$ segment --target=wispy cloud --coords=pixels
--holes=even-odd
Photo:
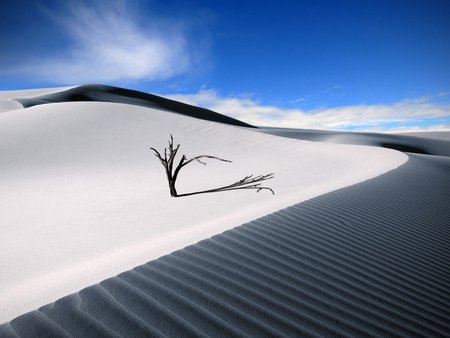
[[[290,103],[295,104],[299,104],[304,102],[308,99],[305,97],[300,97],[289,101]]]
[[[190,94],[169,95],[170,98],[191,104],[208,108],[254,125],[280,127],[312,129],[365,131],[386,131],[384,132],[403,130],[450,130],[450,105],[433,103],[431,96],[413,99],[407,99],[389,104],[356,105],[308,110],[303,110],[298,108],[290,109],[273,106],[265,105],[252,98],[221,97],[216,91],[209,89],[201,89],[198,93]]]
[[[330,93],[330,92],[339,90],[344,89],[344,86],[342,85],[336,85],[334,86],[326,89],[321,93],[325,94],[326,93]]]
[[[57,83],[70,84],[89,82],[107,82],[123,80],[160,80],[169,78],[188,71],[192,63],[193,52],[190,48],[182,23],[146,15],[145,21],[138,9],[129,7],[133,4],[137,6],[138,2],[130,1],[110,0],[112,1],[67,1],[61,2],[64,7],[56,12],[52,9],[51,15],[61,28],[62,32],[70,42],[70,47],[66,50],[34,61],[30,64],[14,67],[15,74],[28,75],[32,77]]]

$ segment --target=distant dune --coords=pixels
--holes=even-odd
[[[59,88],[51,88],[37,89],[14,91],[0,91],[0,113],[13,110],[22,109],[23,105],[16,100],[16,98],[21,98],[21,99],[43,95],[54,93],[70,89],[72,87],[61,87]]]
[[[271,128],[257,127],[207,109],[193,106],[155,95],[127,89],[96,84],[67,88],[58,88],[54,90],[44,89],[23,91],[23,98],[14,99],[25,108],[48,103],[88,101],[123,103],[165,110],[205,120],[224,123],[232,125],[255,128],[270,134],[287,137],[313,141],[374,146],[388,148],[405,152],[434,155],[450,156],[450,132],[424,132],[393,134],[383,134],[379,133],[327,131],[316,130],[281,128]],[[11,96],[11,92],[5,92],[3,96],[7,95]]]
[[[50,336],[260,336],[448,336],[450,311],[450,277],[447,263],[450,259],[450,141],[440,138],[364,133],[350,133],[254,127],[217,113],[148,94],[109,86],[91,85],[20,97],[20,91],[0,94],[0,183],[4,192],[0,200],[1,228],[3,240],[0,256],[1,282],[0,337]],[[148,147],[164,148],[171,133],[181,145],[180,152],[191,156],[206,153],[233,160],[232,164],[214,163],[185,170],[178,189],[185,191],[216,186],[248,175],[275,172],[275,178],[269,184],[277,195],[240,191],[174,199],[169,197],[163,170]],[[10,102],[20,102],[23,109]]]
[[[450,141],[450,131],[424,131],[420,132],[411,132],[397,133],[397,135],[402,136],[414,136],[424,138],[428,138],[440,140],[445,140]]]
[[[345,144],[354,144],[374,146],[392,149],[404,152],[420,154],[446,156],[450,156],[450,132],[419,133],[405,134],[394,134],[355,132],[327,131],[299,129],[277,128],[260,128],[260,130],[269,134],[304,140]]]
[[[32,98],[17,99],[25,108],[48,103],[88,101],[122,103],[169,111],[205,120],[223,123],[231,125],[247,127],[253,126],[240,121],[204,108],[197,107],[158,96],[137,91],[104,85],[94,85],[83,85],[63,91],[39,96]]]

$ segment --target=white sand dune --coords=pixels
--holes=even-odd
[[[109,337],[113,336],[140,337],[194,336],[199,337],[357,337],[447,337],[450,330],[450,277],[447,270],[450,257],[450,177],[450,158],[426,155],[409,155],[408,162],[396,169],[370,180],[325,194],[268,215],[127,271],[32,311],[0,326],[0,337]]]
[[[344,144],[350,144],[365,145],[397,150],[404,152],[419,154],[443,156],[450,156],[450,137],[448,132],[429,132],[401,134],[385,134],[379,133],[357,132],[328,131],[301,129],[279,128],[259,128],[259,130],[266,133],[295,139]]]
[[[51,94],[67,90],[73,87],[57,87],[55,88],[29,89],[30,90],[3,91],[0,91],[0,113],[13,110],[22,109],[24,106],[14,99],[19,98],[30,98],[43,95]]]
[[[75,87],[68,86],[66,87],[43,88],[35,89],[18,90],[6,91],[0,91],[0,99],[5,99],[26,98],[31,98],[43,95],[46,95],[56,93],[63,91],[65,91]]]
[[[63,102],[39,105],[0,114],[0,185],[2,189],[0,204],[2,243],[0,250],[0,300],[0,322],[5,322],[19,315],[138,265],[280,209],[325,193],[376,177],[405,163],[407,156],[397,151],[372,147],[303,141],[263,134],[251,129],[203,120],[152,108],[114,102]],[[184,192],[210,188],[233,182],[249,174],[275,173],[275,178],[267,183],[277,193],[242,191],[200,195],[174,199],[169,196],[163,169],[148,147],[164,148],[171,133],[181,145],[180,153],[190,156],[208,154],[230,159],[233,163],[211,162],[206,166],[192,164],[183,171],[179,179],[178,190]]]

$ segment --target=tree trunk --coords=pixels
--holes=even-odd
[[[169,181],[169,183],[170,193],[172,197],[176,197],[178,196],[175,185],[175,180],[173,180]]]

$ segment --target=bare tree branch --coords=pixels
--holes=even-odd
[[[268,187],[262,187],[260,182],[274,178],[273,173],[265,175],[261,175],[251,178],[253,175],[248,176],[236,182],[229,185],[213,189],[183,194],[179,194],[178,197],[182,197],[194,195],[199,194],[217,192],[236,190],[252,189],[258,192],[262,190],[269,190],[274,195],[275,195],[274,191]]]
[[[155,152],[155,156],[160,160],[163,165],[164,165],[164,160],[159,152],[154,148],[151,147],[149,148]]]
[[[173,168],[174,161],[180,147],[179,143],[174,149],[173,136],[170,134],[169,146],[164,149],[164,159],[159,151],[154,148],[150,147],[165,169],[171,196],[176,197],[180,197],[206,193],[236,190],[252,189],[258,192],[262,190],[270,190],[274,195],[274,191],[271,188],[262,186],[260,182],[274,178],[274,173],[256,176],[249,175],[238,181],[222,187],[206,190],[182,194],[178,194],[175,186],[176,180],[181,169],[194,161],[196,161],[204,165],[207,163],[200,160],[205,158],[218,160],[229,163],[233,162],[232,161],[209,155],[200,155],[189,159],[183,154],[175,170]]]
[[[181,166],[185,166],[193,162],[194,161],[196,161],[204,165],[207,163],[200,160],[202,158],[206,158],[213,159],[225,162],[232,163],[232,161],[209,155],[200,155],[195,157],[191,159],[190,159]]]

